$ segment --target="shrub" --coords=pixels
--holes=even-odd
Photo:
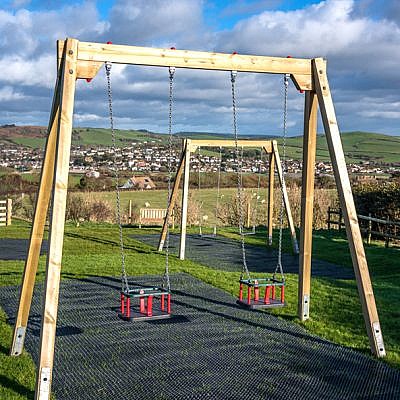
[[[108,202],[102,200],[94,199],[90,197],[85,197],[79,194],[69,193],[67,198],[66,211],[66,220],[74,221],[75,223],[79,223],[80,221],[101,222],[112,222],[115,220],[112,209]]]

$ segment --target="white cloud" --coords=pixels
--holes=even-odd
[[[370,17],[366,1],[362,12],[361,2],[347,0],[329,0],[294,11],[272,11],[272,5],[265,11],[259,11],[263,2],[258,2],[252,17],[244,18],[231,29],[222,31],[206,25],[203,16],[208,3],[204,0],[137,1],[117,0],[110,12],[109,21],[102,21],[93,2],[89,1],[50,11],[26,11],[21,3],[17,12],[0,10],[0,96],[3,97],[0,121],[12,122],[8,118],[46,124],[51,101],[56,69],[55,40],[70,36],[81,40],[162,47],[190,48],[196,50],[236,51],[249,54],[310,57],[323,56],[328,58],[328,71],[340,125],[343,130],[374,129],[389,132],[398,131],[396,104],[400,103],[398,68],[400,64],[400,29],[395,17],[388,19],[389,9],[397,11],[396,1],[382,2],[381,17]],[[168,114],[168,72],[166,68],[113,65],[112,78],[116,125],[121,128],[143,128],[165,131]],[[177,69],[175,77],[175,101],[174,130],[201,130],[230,132],[232,123],[229,73],[225,72]],[[237,89],[240,131],[244,133],[280,133],[282,121],[282,77],[257,74],[238,74]],[[90,84],[80,80],[77,85],[75,124],[107,126],[107,104],[104,69]],[[291,133],[302,133],[303,99],[291,85],[289,101],[289,124]]]
[[[10,86],[6,86],[0,89],[0,102],[4,102],[12,100],[18,100],[22,99],[26,97],[23,93],[17,92],[11,87]]]

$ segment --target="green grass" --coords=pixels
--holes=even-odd
[[[369,345],[365,330],[356,288],[355,281],[313,278],[311,297],[311,319],[305,323],[300,323],[296,315],[297,301],[297,275],[287,274],[287,283],[286,297],[289,307],[271,311],[276,315],[302,325],[309,331],[324,338],[369,354]],[[112,225],[86,223],[78,228],[70,224],[66,224],[63,260],[62,279],[68,279],[89,276],[113,275],[117,277],[120,273],[120,259],[117,240],[117,227]],[[386,362],[400,368],[400,339],[398,333],[400,329],[399,307],[400,303],[400,272],[397,261],[400,254],[398,249],[386,249],[376,243],[366,248],[373,279],[375,293],[388,355]],[[10,358],[7,354],[11,338],[11,327],[7,324],[4,313],[0,310],[0,399],[21,399],[31,397],[34,386],[34,365],[29,355],[25,351],[20,358]],[[147,233],[158,233],[159,229],[145,229],[125,228],[124,233],[128,271],[129,275],[154,274],[162,274],[164,267],[164,257],[153,248],[129,237],[130,234]],[[228,272],[220,271],[187,260],[182,262],[172,255],[170,266],[172,272],[186,272],[208,283],[235,295],[237,291],[237,280],[241,272]],[[342,233],[319,231],[314,234],[314,254],[319,258],[339,263],[351,267],[347,244]],[[0,261],[0,285],[20,285],[24,261]],[[28,238],[30,230],[29,224],[17,222],[11,226],[0,230],[0,238]],[[263,245],[266,235],[261,233],[247,238],[248,243]],[[45,256],[41,256],[37,278],[41,282],[44,278]],[[290,251],[289,235],[285,231],[283,244],[286,251]],[[227,229],[224,234],[231,237],[238,238],[233,229]]]

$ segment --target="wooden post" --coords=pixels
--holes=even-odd
[[[386,235],[385,242],[385,247],[388,248],[389,248],[390,234],[390,220],[388,215],[387,217],[387,221],[385,225],[385,231]]]
[[[331,215],[331,208],[332,207],[328,206],[328,212],[327,227],[329,231],[331,228],[331,219],[330,221]],[[303,160],[303,165],[304,165],[304,161]],[[303,167],[303,172],[304,170],[304,166]],[[304,146],[303,149],[304,151]]]
[[[268,176],[269,180],[268,185],[268,245],[271,246],[273,237],[273,221],[274,199],[274,181],[275,161],[274,154],[272,151],[269,155],[269,172]]]
[[[12,344],[10,350],[10,356],[17,356],[21,354],[23,349],[27,325],[31,304],[36,274],[38,265],[49,203],[53,181],[54,173],[54,164],[57,133],[59,122],[60,82],[61,69],[59,66],[53,100],[52,109],[50,117],[44,158],[41,173],[38,195],[36,199],[35,212],[33,220],[27,257],[25,263],[24,271],[20,293],[18,309],[14,328]]]
[[[181,158],[175,178],[170,200],[169,201],[169,206],[166,213],[162,229],[160,236],[158,247],[158,251],[162,251],[166,237],[168,224],[169,222],[169,218],[175,213],[173,212],[175,205],[176,201],[179,190],[179,187],[184,167],[185,158],[186,150],[187,146],[185,140],[183,143],[183,149]],[[175,225],[175,218],[173,215],[173,229],[175,228],[174,223]]]
[[[35,400],[50,400],[55,340],[61,266],[65,218],[66,200],[67,194],[71,139],[73,118],[73,111],[77,69],[77,57],[78,41],[74,39],[67,39],[65,43],[62,66],[62,77],[61,90],[60,113],[56,150],[52,201],[49,236],[49,249],[47,258],[44,303],[41,327],[39,361],[36,379]]]
[[[246,224],[247,228],[250,228],[251,220],[251,198],[249,198],[247,202],[247,206],[246,213],[247,211],[246,220]]]
[[[326,62],[322,59],[313,59],[312,64],[315,88],[317,94],[332,163],[341,206],[343,214],[354,269],[365,322],[372,353],[379,357],[385,356],[385,349],[377,310],[362,239],[353,197],[338,126],[326,72]]]
[[[182,196],[181,219],[180,246],[179,251],[179,258],[184,261],[185,257],[186,236],[187,222],[188,200],[189,185],[190,165],[190,139],[187,139],[186,142],[185,154],[184,165],[184,170],[183,191]]]
[[[303,321],[309,318],[310,301],[311,281],[312,245],[313,211],[314,193],[315,161],[317,133],[317,116],[318,106],[316,94],[311,91],[307,91],[305,95],[304,124],[303,147],[302,193],[301,194],[301,217],[299,271],[298,300],[298,318]],[[328,230],[330,225],[330,208],[328,208]]]
[[[368,221],[367,239],[367,244],[370,245],[371,243],[372,227],[372,223],[371,219],[370,219]],[[369,218],[372,218],[371,217],[371,213],[369,213]]]
[[[128,208],[128,222],[130,226],[132,223],[132,201],[130,198]]]
[[[7,199],[6,220],[6,226],[7,226],[11,225],[12,221],[12,199]]]
[[[293,219],[287,191],[285,181],[283,175],[282,167],[276,141],[272,141],[272,146],[276,163],[276,167],[279,181],[281,186],[282,193],[284,205],[286,212],[289,227],[291,234],[292,244],[294,253],[298,255],[299,251]]]

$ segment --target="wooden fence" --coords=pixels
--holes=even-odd
[[[361,231],[364,235],[368,244],[370,244],[372,236],[383,239],[385,242],[385,247],[389,247],[390,240],[400,241],[400,236],[398,233],[400,225],[400,221],[392,221],[388,219],[383,219],[372,217],[370,213],[369,216],[357,215],[359,222]],[[328,207],[328,216],[327,221],[328,229],[332,229],[334,225],[339,231],[345,227],[343,217],[342,210],[339,208],[334,208]]]
[[[5,200],[0,200],[0,226],[7,226],[11,225],[12,219],[12,199],[7,199]]]

